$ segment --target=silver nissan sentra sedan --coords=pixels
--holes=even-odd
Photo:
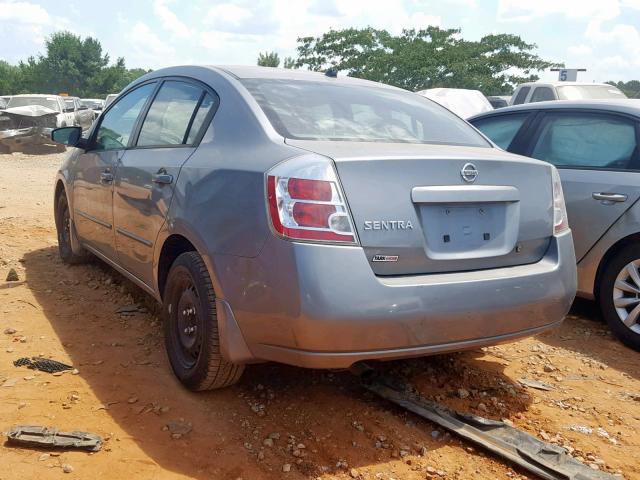
[[[189,389],[200,390],[224,387],[238,380],[246,363],[273,361],[314,368],[346,368],[359,361],[404,358],[474,348],[536,334],[558,324],[568,311],[576,290],[575,257],[558,174],[552,165],[501,151],[467,123],[426,98],[393,87],[357,79],[319,73],[268,68],[183,66],[158,70],[131,83],[103,113],[85,139],[77,127],[56,129],[53,140],[76,147],[58,172],[55,189],[55,213],[61,259],[70,264],[82,261],[91,253],[111,265],[163,303],[166,347],[174,373]]]

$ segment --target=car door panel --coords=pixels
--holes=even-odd
[[[79,238],[109,258],[115,258],[113,234],[113,217],[112,206],[113,182],[108,181],[107,174],[114,176],[119,157],[123,154],[123,150],[97,151],[83,153],[78,156],[73,189],[74,222]]]
[[[165,220],[173,194],[174,186],[182,166],[195,150],[196,139],[189,134],[193,131],[200,131],[203,125],[202,113],[210,111],[214,104],[212,95],[206,93],[203,87],[184,80],[167,79],[160,86],[136,135],[136,148],[129,149],[119,162],[114,194],[114,217],[118,263],[146,284],[152,284],[153,263],[155,242]]]
[[[640,171],[632,169],[638,164],[638,140],[637,125],[635,121],[621,115],[583,110],[544,111],[524,153],[529,156],[550,162],[557,167],[561,178],[570,227],[572,227],[576,257],[578,263],[608,230],[640,197]],[[567,120],[566,128],[569,133],[557,138],[554,145],[540,146],[545,142],[549,142],[548,125],[562,118]],[[617,201],[602,199],[602,194],[618,196]]]
[[[114,198],[114,219],[116,226],[116,246],[119,264],[145,283],[151,282],[153,256],[156,237],[164,222],[169,208],[175,185],[181,166],[194,152],[195,148],[148,148],[128,150],[118,164]]]
[[[90,147],[78,155],[75,166],[73,196],[74,222],[80,240],[111,260],[116,260],[113,207],[114,182],[118,166],[126,151],[138,120],[156,87],[155,82],[141,86],[119,99],[118,104],[114,105],[109,114],[102,118],[102,123],[93,129],[89,141]]]
[[[640,197],[640,172],[587,170],[559,168],[567,209],[569,224],[573,231],[576,258],[580,261],[584,256],[604,234]],[[594,193],[611,193],[626,195],[626,200],[615,202],[594,198]]]

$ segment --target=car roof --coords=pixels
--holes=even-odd
[[[12,95],[12,97],[28,97],[47,98],[54,97],[59,98],[63,98],[58,95],[52,94],[20,94],[16,95]]]
[[[470,120],[512,112],[522,112],[544,110],[599,110],[611,112],[623,113],[640,116],[640,99],[621,99],[619,100],[582,100],[570,101],[564,100],[540,102],[529,103],[506,107],[493,111],[480,114],[470,118]]]
[[[219,71],[223,71],[234,76],[239,79],[265,79],[310,81],[332,83],[338,83],[402,90],[402,89],[381,83],[357,78],[338,73],[337,77],[330,77],[321,72],[316,72],[304,70],[254,66],[230,65],[224,65],[222,66],[208,66],[208,68]]]
[[[617,88],[615,85],[611,85],[606,83],[578,82],[562,81],[553,81],[543,82],[537,81],[539,82],[530,82],[519,84],[518,87],[529,86],[552,86],[556,87],[561,86],[605,86]]]

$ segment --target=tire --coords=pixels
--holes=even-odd
[[[71,225],[70,214],[66,195],[63,191],[59,196],[56,202],[56,225],[59,251],[59,255],[62,261],[66,264],[78,264],[87,262],[91,258],[91,254],[84,250],[78,253],[73,251],[71,243]]]
[[[640,246],[630,245],[621,250],[612,257],[605,266],[599,282],[597,298],[603,317],[607,322],[611,330],[617,338],[630,348],[640,351]]]
[[[220,346],[214,290],[208,271],[200,255],[195,252],[187,252],[180,255],[173,263],[168,274],[164,292],[163,307],[165,344],[170,363],[177,378],[190,390],[201,391],[222,388],[237,383],[244,370],[244,366],[231,363],[222,358]]]

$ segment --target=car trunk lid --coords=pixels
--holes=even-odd
[[[402,144],[286,140],[289,144],[333,158],[349,205],[359,239],[374,272],[378,275],[404,275],[486,269],[538,262],[547,250],[553,229],[551,168],[545,163],[513,155],[494,148],[467,147],[443,145]]]

